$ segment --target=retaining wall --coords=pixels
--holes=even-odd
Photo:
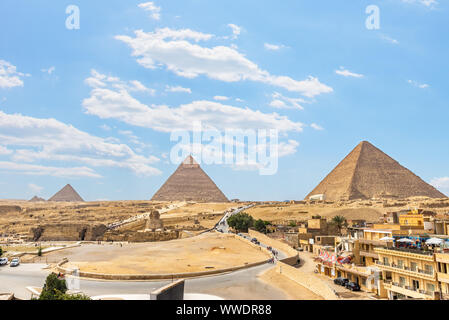
[[[284,276],[306,288],[316,294],[322,297],[326,300],[338,300],[340,299],[337,293],[330,287],[325,283],[319,279],[301,271],[301,270],[293,267],[287,264],[282,262],[278,262],[276,266],[276,272]]]

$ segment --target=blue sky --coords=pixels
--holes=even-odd
[[[448,85],[449,27],[448,2],[427,0],[341,1],[186,1],[41,1],[5,0],[0,5],[0,198],[27,199],[36,194],[48,198],[67,183],[71,183],[86,200],[149,199],[177,167],[167,157],[175,143],[170,141],[170,129],[186,128],[199,116],[206,125],[222,128],[274,128],[280,131],[280,150],[279,168],[275,175],[263,176],[256,170],[223,165],[202,165],[205,170],[228,197],[252,200],[274,200],[301,199],[362,140],[368,140],[443,192],[449,193]],[[74,4],[80,9],[80,29],[66,29],[66,7]],[[377,5],[380,13],[380,29],[368,30],[365,25],[368,5]]]

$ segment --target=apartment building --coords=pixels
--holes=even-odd
[[[415,299],[436,300],[440,299],[440,287],[437,275],[438,266],[435,257],[435,252],[428,250],[405,248],[395,248],[397,247],[385,248],[378,247],[373,250],[378,254],[377,265],[382,272],[383,286],[387,292],[387,295],[390,300],[403,299]],[[449,256],[447,253],[443,255]]]

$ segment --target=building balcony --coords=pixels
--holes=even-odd
[[[378,246],[385,247],[387,246],[387,242],[383,241],[375,240],[363,239],[359,239],[359,243],[362,244]]]
[[[417,269],[411,269],[410,267],[406,266],[401,266],[393,264],[386,264],[381,261],[376,261],[376,265],[382,270],[394,272],[406,275],[424,279],[429,280],[435,280],[436,278],[436,273],[416,268]]]
[[[437,263],[438,262],[445,263],[449,263],[449,253],[437,253],[435,254],[436,258]]]
[[[360,256],[368,257],[376,259],[378,258],[378,254],[374,252],[364,251],[360,250],[362,251],[359,251]]]
[[[438,272],[437,274],[437,278],[439,282],[441,282],[448,283],[449,285],[449,274],[445,273]]]
[[[432,251],[428,251],[416,249],[400,248],[390,247],[392,248],[374,248],[374,251],[379,254],[392,256],[408,258],[426,261],[430,261],[433,262],[434,260],[433,256],[434,252]]]
[[[383,281],[384,287],[384,288],[390,291],[404,295],[416,299],[434,300],[438,298],[437,297],[434,292],[430,292],[425,290],[421,290],[408,286],[386,280]]]

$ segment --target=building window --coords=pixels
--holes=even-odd
[[[428,274],[433,274],[433,266],[431,265],[427,265],[426,263],[425,268],[425,272]]]
[[[399,280],[399,286],[401,287],[405,287],[406,283],[406,279],[404,277],[400,277]]]
[[[417,280],[412,280],[412,284],[413,288],[415,291],[419,289],[420,285],[419,287],[419,281]]]
[[[411,262],[410,265],[411,272],[412,271],[416,272],[417,270],[417,264],[416,262]]]
[[[398,267],[400,268],[404,268],[404,261],[402,260],[398,260]]]
[[[428,283],[427,284],[427,291],[429,292],[433,292],[435,291],[435,287],[434,284]]]
[[[384,265],[389,265],[389,261],[388,257],[384,257],[383,260]]]
[[[362,277],[361,278],[361,284],[364,286],[366,286],[366,278]]]

